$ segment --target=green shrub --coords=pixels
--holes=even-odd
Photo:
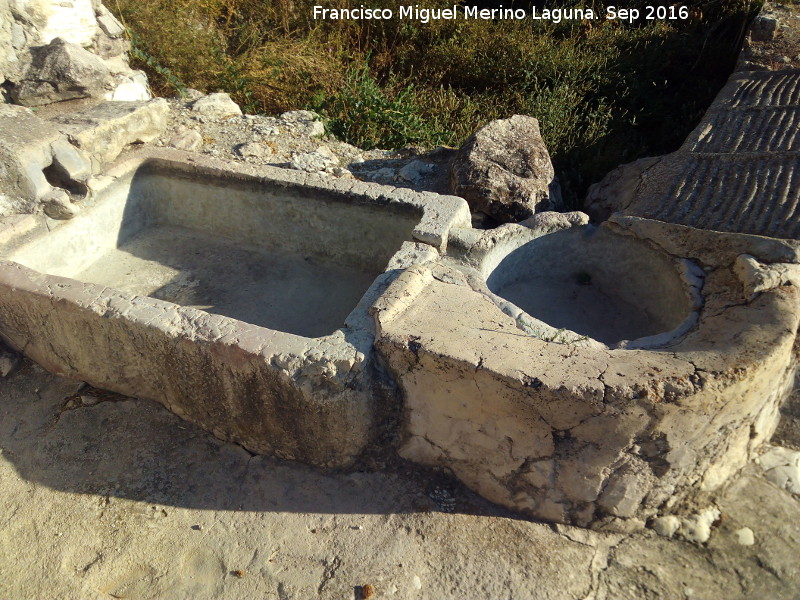
[[[420,113],[415,101],[415,90],[412,84],[401,87],[395,94],[380,85],[370,74],[368,64],[349,69],[345,77],[344,86],[332,93],[317,95],[307,107],[320,113],[325,119],[328,131],[339,138],[364,149],[381,148],[396,148],[411,144],[436,145],[444,138],[443,134],[435,130]]]

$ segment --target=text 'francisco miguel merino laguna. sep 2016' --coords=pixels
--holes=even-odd
[[[397,18],[401,20],[412,20],[423,24],[439,20],[519,20],[528,19],[557,22],[568,20],[594,20],[601,19],[634,22],[641,19],[648,20],[684,20],[689,18],[689,9],[685,6],[646,6],[642,8],[621,8],[609,5],[603,13],[589,8],[557,8],[551,9],[534,7],[529,10],[518,8],[505,8],[501,5],[496,8],[479,8],[475,6],[466,6],[454,5],[448,8],[423,8],[416,5],[403,5],[396,9],[386,8],[372,8],[362,4],[357,8],[328,8],[320,6],[313,6],[313,18],[321,20],[389,20]]]

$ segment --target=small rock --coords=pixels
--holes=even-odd
[[[0,377],[4,378],[11,374],[21,363],[21,359],[19,355],[9,349],[0,341]]]
[[[714,507],[710,507],[694,515],[687,517],[681,518],[681,525],[678,534],[683,538],[688,541],[696,543],[705,543],[710,537],[712,524],[720,517],[720,511]]]
[[[80,398],[81,406],[88,407],[94,406],[100,403],[101,399],[95,396],[89,395],[81,395]]]
[[[110,37],[114,38],[119,36],[125,31],[123,26],[110,12],[106,12],[97,17],[97,22],[103,32]]]
[[[748,527],[744,527],[734,532],[734,536],[735,535],[739,544],[745,546],[751,546],[755,544],[754,534],[752,530]]]
[[[178,96],[180,97],[188,102],[192,102],[204,97],[203,92],[193,88],[186,88],[183,92],[183,94]]]
[[[192,110],[203,115],[219,118],[230,116],[242,116],[241,108],[235,103],[227,93],[214,93],[196,100],[192,105]]]
[[[265,159],[269,158],[274,153],[271,147],[259,142],[249,142],[236,146],[235,151],[238,155],[244,158]]]
[[[759,457],[758,461],[764,470],[766,478],[777,486],[794,494],[800,494],[800,451],[796,451],[791,449],[778,446],[771,446]]]
[[[388,167],[383,167],[371,175],[372,180],[377,182],[386,183],[394,180],[396,176],[396,171]]]
[[[196,151],[202,146],[203,140],[201,134],[197,131],[184,126],[180,126],[169,140],[167,144],[169,146],[177,149],[189,151]]]
[[[51,143],[51,150],[53,161],[53,166],[57,167],[62,175],[71,180],[83,179],[87,177],[91,174],[91,160],[83,151],[69,143],[65,138],[61,138]]]
[[[253,128],[256,132],[264,136],[275,136],[281,133],[280,127],[275,124],[271,123],[256,123]]]
[[[348,169],[341,167],[335,167],[333,170],[333,175],[337,177],[346,178],[353,178],[352,173]]]
[[[420,160],[415,160],[405,165],[398,173],[398,176],[402,179],[409,182],[414,183],[418,182],[428,175],[436,170],[436,165],[430,164]]]
[[[324,125],[321,121],[319,115],[311,111],[303,110],[285,112],[279,118],[289,125],[299,135],[303,135],[311,137],[318,137],[325,134],[325,130]]]
[[[150,100],[152,96],[150,92],[145,77],[144,79],[137,75],[133,75],[135,76],[123,78],[121,82],[116,86],[110,100],[124,102],[137,102]]]
[[[69,195],[64,189],[54,189],[46,194],[41,200],[45,214],[50,217],[57,220],[67,220],[72,218],[78,213],[78,207],[71,202]]]
[[[671,538],[678,530],[680,528],[681,522],[679,518],[672,515],[659,517],[653,520],[651,527],[657,534],[664,537]]]
[[[422,583],[420,578],[417,574],[412,577],[412,584],[415,589],[418,590],[422,589]]]
[[[338,160],[328,148],[324,146],[320,146],[316,151],[297,154],[292,157],[290,165],[294,169],[312,173],[324,172],[332,169],[338,166]]]
[[[770,41],[774,39],[778,28],[778,20],[776,17],[762,14],[756,17],[751,25],[750,36],[753,41]]]

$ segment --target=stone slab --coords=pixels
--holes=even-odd
[[[734,73],[715,99],[711,107],[728,108],[759,107],[770,107],[774,108],[800,105],[800,69],[785,69],[777,71],[750,71]]]
[[[716,231],[744,233],[797,240],[800,236],[800,180],[797,169],[800,164],[800,69],[787,69],[778,71],[734,73],[719,94],[699,125],[689,136],[679,151],[661,157],[644,159],[614,170],[602,181],[590,188],[586,201],[586,211],[596,220],[602,220],[615,212]]]
[[[789,239],[800,239],[800,152],[782,153],[742,153],[719,155],[675,153],[662,158],[657,165],[641,175],[635,198],[622,209],[625,213],[709,230],[744,233]]]
[[[712,109],[707,112],[702,123],[690,134],[681,149],[688,152],[711,153],[736,153],[795,152],[800,151],[800,106],[766,108],[756,107],[738,109],[734,111],[722,109]]]
[[[68,136],[71,142],[88,153],[92,158],[93,170],[96,174],[105,166],[115,160],[126,146],[133,143],[153,141],[166,129],[169,107],[165,99],[157,99],[147,102],[142,101],[134,102],[109,101],[95,105],[76,113],[57,116],[53,121],[61,132]]]

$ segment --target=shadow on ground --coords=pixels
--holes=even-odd
[[[134,399],[82,387],[81,383],[49,374],[33,363],[24,360],[22,368],[7,379],[0,379],[0,447],[3,455],[24,479],[63,491],[131,499],[147,503],[200,509],[345,514],[391,514],[431,511],[510,516],[486,502],[446,475],[418,468],[399,459],[376,465],[381,471],[326,472],[294,462],[276,460],[252,454],[237,445],[218,440],[204,430],[177,417],[156,402]]]

